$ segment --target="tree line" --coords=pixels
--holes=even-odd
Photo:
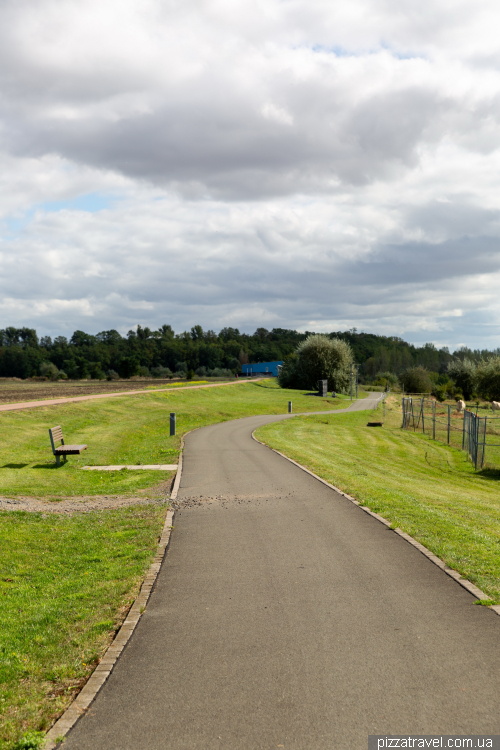
[[[188,331],[175,333],[170,325],[163,325],[156,330],[140,326],[123,336],[116,330],[103,331],[94,335],[78,330],[69,338],[63,337],[38,336],[35,329],[10,327],[0,330],[0,377],[27,378],[41,376],[52,378],[127,378],[138,375],[162,377],[192,374],[203,376],[241,372],[241,364],[292,359],[298,346],[315,332],[278,328],[259,328],[252,334],[241,333],[237,328],[227,327],[217,332],[195,325]],[[439,378],[447,378],[448,365],[454,361],[470,360],[476,364],[494,355],[500,355],[500,349],[493,352],[462,348],[452,354],[447,348],[437,348],[432,344],[416,347],[400,338],[360,332],[353,328],[347,331],[326,334],[327,338],[340,340],[349,345],[355,362],[359,365],[360,382],[368,383],[387,380],[387,375],[397,378],[409,368],[421,366]]]

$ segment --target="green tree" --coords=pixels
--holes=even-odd
[[[407,393],[430,393],[433,387],[427,370],[421,366],[409,368],[400,375],[399,380]]]
[[[278,379],[282,387],[293,388],[316,389],[318,380],[327,379],[329,388],[341,392],[348,388],[353,357],[351,348],[347,342],[319,334],[312,334],[298,345],[294,354],[285,360]]]
[[[480,396],[491,401],[500,401],[500,357],[496,356],[480,362],[477,368],[476,375],[477,390]]]
[[[476,364],[468,357],[463,359],[456,359],[448,364],[447,372],[456,385],[461,390],[465,400],[470,400],[476,390],[477,372]]]

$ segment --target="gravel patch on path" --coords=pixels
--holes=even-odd
[[[263,503],[276,500],[286,499],[289,494],[277,494],[273,492],[267,493],[259,493],[232,495],[201,496],[190,496],[179,498],[171,502],[172,508],[177,511],[184,509],[199,507],[208,507],[216,505],[226,508],[232,505],[243,505],[252,504],[257,506]]]

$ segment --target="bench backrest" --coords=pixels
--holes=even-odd
[[[64,441],[61,426],[57,426],[49,429],[49,433],[52,446],[52,450],[55,451],[55,447],[56,447],[55,443],[60,440],[64,446]]]

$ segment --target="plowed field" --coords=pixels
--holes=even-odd
[[[0,403],[10,403],[49,399],[62,398],[137,390],[141,390],[153,386],[171,385],[183,381],[166,379],[153,379],[110,381],[93,381],[89,380],[73,381],[41,382],[26,380],[0,379]]]

